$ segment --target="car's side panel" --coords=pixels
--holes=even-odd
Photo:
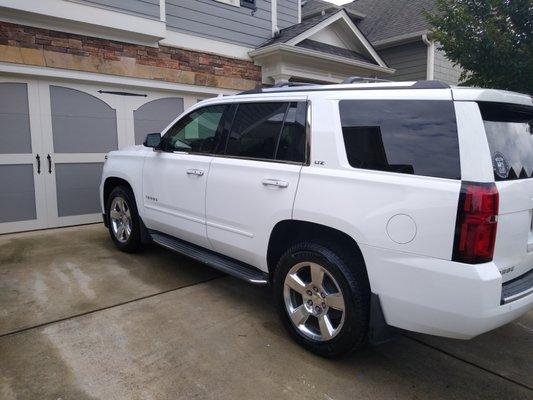
[[[279,221],[291,219],[293,202],[296,193],[301,165],[231,158],[216,157],[213,161],[209,172],[206,206],[207,235],[215,251],[240,260],[264,271],[268,271],[266,256],[270,234]],[[272,181],[279,181],[285,187],[268,184]]]
[[[115,151],[108,153],[106,162],[104,164],[100,189],[100,200],[102,208],[102,212],[105,213],[105,203],[103,198],[104,192],[104,184],[107,178],[113,177],[122,179],[128,182],[134,192],[137,208],[141,217],[144,217],[142,195],[142,174],[144,159],[153,150],[142,146],[133,146],[119,151]]]
[[[363,244],[449,260],[451,259],[458,200],[461,182],[456,180],[426,177],[405,174],[366,170],[353,168],[349,165],[344,147],[337,100],[316,99],[313,103],[312,130],[311,165],[302,169],[293,215],[295,219],[314,222],[338,229],[353,237],[356,242]]]
[[[207,179],[212,157],[207,155],[200,155],[155,151],[146,156],[143,172],[143,193],[144,223],[150,229],[156,230],[203,247],[211,248],[206,236],[205,217],[205,199]]]
[[[490,153],[483,125],[483,121],[477,103],[464,101],[458,102],[457,100],[454,104],[457,121],[457,125],[461,160],[461,172],[462,180],[476,182],[494,182],[494,177]]]

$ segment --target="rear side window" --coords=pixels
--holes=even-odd
[[[242,103],[238,105],[229,134],[225,154],[227,155],[253,159],[303,162],[305,151],[305,103],[267,102],[263,103]]]
[[[483,102],[479,104],[484,124],[492,159],[495,180],[500,181],[533,178],[533,107],[498,103]]]
[[[460,179],[460,157],[455,113],[452,101],[392,100],[342,100],[339,105],[343,134],[348,161],[352,167],[356,168],[453,179]]]

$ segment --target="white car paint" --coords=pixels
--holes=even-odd
[[[347,90],[351,85],[332,85],[330,90],[299,91],[295,89],[281,93],[264,93],[210,99],[197,104],[175,120],[170,126],[189,112],[207,105],[241,102],[302,100],[302,92],[309,103],[310,161],[306,166],[223,157],[182,154],[166,154],[140,147],[110,153],[104,168],[102,185],[108,177],[121,177],[130,183],[135,194],[140,215],[147,227],[184,239],[247,263],[268,273],[267,251],[270,234],[278,222],[291,219],[321,224],[346,233],[358,243],[364,258],[372,292],[379,296],[386,321],[389,325],[413,331],[455,338],[470,338],[513,320],[533,307],[533,293],[500,306],[502,283],[525,273],[533,267],[533,234],[531,227],[533,204],[533,179],[497,183],[501,202],[494,259],[487,263],[474,265],[451,262],[461,181],[457,180],[356,169],[349,165],[344,147],[338,104],[342,99],[406,99],[455,101],[462,178],[466,181],[494,182],[490,153],[477,100],[505,102],[532,105],[531,98],[519,94],[483,89],[394,89],[392,84],[363,84],[359,87],[379,87],[383,90]],[[265,178],[287,182],[287,188],[265,186],[261,183]],[[200,168],[204,175],[191,177],[184,172],[188,168]],[[146,196],[159,196],[157,207]],[[514,269],[502,278],[502,270]]]

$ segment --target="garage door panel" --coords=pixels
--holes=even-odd
[[[32,152],[27,88],[27,84],[23,83],[0,83],[0,154],[20,154]]]
[[[35,189],[33,165],[28,165],[21,164],[17,165],[0,165],[0,186],[2,189],[0,192],[0,223],[33,220],[37,218],[35,195]]]
[[[101,213],[99,202],[98,195],[103,163],[71,163],[67,164],[56,164],[55,168],[57,203],[57,212],[60,217]]]
[[[117,126],[116,110],[103,101],[91,95],[78,90],[59,86],[50,86],[50,102],[52,118],[53,147],[55,153],[103,153],[118,149]]]

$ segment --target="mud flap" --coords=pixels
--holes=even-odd
[[[370,315],[369,326],[369,335],[368,340],[371,345],[378,345],[393,340],[399,336],[399,330],[386,324],[378,294],[371,293]]]

